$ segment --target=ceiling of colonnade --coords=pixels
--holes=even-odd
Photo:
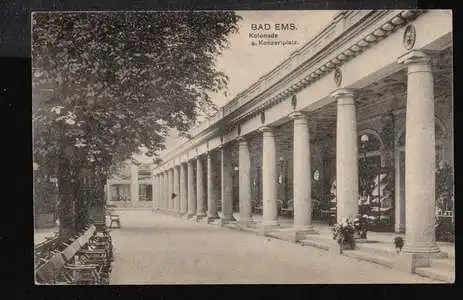
[[[406,105],[406,97],[407,77],[406,70],[402,69],[367,86],[361,89],[356,91],[356,96],[357,120],[362,121],[382,114],[386,112],[403,109]],[[451,47],[442,51],[431,53],[435,90],[435,98],[436,102],[452,102],[453,68],[453,50]],[[333,139],[335,138],[336,130],[336,103],[333,102],[309,113],[309,124],[311,131],[311,137],[314,142]],[[292,122],[286,118],[277,128],[279,139],[283,145],[291,142],[287,138],[292,136]],[[260,136],[259,132],[256,132],[249,137]],[[233,161],[235,162],[237,158],[234,156]],[[238,152],[235,148],[233,152]]]

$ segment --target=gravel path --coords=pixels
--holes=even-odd
[[[378,265],[335,254],[314,248],[302,246],[288,242],[204,224],[154,213],[150,211],[120,211],[122,228],[113,230],[112,233],[115,255],[111,277],[111,284],[209,284],[220,283],[228,284],[295,283],[431,283],[435,281]]]

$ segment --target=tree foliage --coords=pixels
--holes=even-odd
[[[147,155],[156,157],[163,148],[168,127],[175,127],[182,132],[186,131],[199,115],[214,111],[215,107],[208,94],[225,88],[228,82],[227,76],[216,70],[216,58],[227,46],[227,36],[236,30],[239,17],[232,12],[113,12],[109,13],[34,13],[32,21],[33,102],[33,136],[34,161],[51,176],[57,176],[61,203],[65,197],[64,193],[74,195],[66,201],[77,201],[80,185],[91,183],[100,186],[110,171],[110,166],[129,157],[142,146],[148,149]]]

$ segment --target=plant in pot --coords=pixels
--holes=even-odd
[[[366,218],[360,214],[358,214],[354,220],[353,222],[354,230],[355,230],[354,234],[354,238],[366,239],[367,237],[368,226]]]
[[[403,237],[399,236],[396,236],[394,239],[394,244],[396,251],[397,255],[401,251],[404,245],[404,241]]]
[[[342,222],[334,225],[332,229],[333,235],[333,239],[336,240],[339,245],[341,255],[343,252],[343,250],[348,250],[348,249],[352,250],[355,249],[355,241],[354,239],[355,227],[353,222],[347,219],[346,219]]]

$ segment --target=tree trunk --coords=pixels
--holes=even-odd
[[[86,203],[86,207],[82,209],[84,209],[87,216],[87,220],[89,221],[97,219],[105,219],[105,212],[104,208],[105,204],[104,190],[105,178],[102,180],[95,170],[89,174],[87,182],[86,195],[87,202]]]
[[[75,199],[76,216],[75,223],[75,231],[77,232],[82,231],[89,221],[87,209],[88,205],[89,190],[90,188],[85,177],[84,178],[81,173],[80,180],[79,189]]]
[[[78,183],[74,174],[71,169],[70,163],[64,155],[60,160],[58,174],[58,185],[59,201],[58,208],[59,230],[59,235],[61,240],[66,240],[70,238],[75,232],[75,204],[76,190],[78,187]]]

